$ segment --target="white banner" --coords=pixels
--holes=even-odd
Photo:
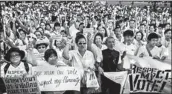
[[[42,91],[58,91],[73,90],[80,91],[80,76],[81,76],[79,71],[76,68],[72,67],[58,67],[58,68],[54,66],[40,66],[38,67],[34,67],[32,70],[33,75],[36,75],[37,76],[41,92]]]
[[[123,71],[121,72],[104,72],[104,75],[111,80],[122,85],[121,86],[120,94],[122,94],[123,88],[126,82],[127,76],[127,71]],[[115,88],[114,87],[114,89],[115,89]]]

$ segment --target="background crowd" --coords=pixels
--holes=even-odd
[[[59,1],[27,2],[16,2],[1,2],[1,17],[2,15],[1,24],[0,39],[1,71],[1,77],[10,77],[19,76],[27,74],[31,74],[31,67],[52,65],[57,67],[64,66],[70,66],[78,68],[82,70],[81,74],[82,78],[81,85],[81,92],[69,91],[59,93],[68,94],[119,94],[121,88],[119,84],[115,83],[103,76],[103,72],[111,72],[129,70],[129,68],[123,68],[123,60],[126,54],[141,57],[150,57],[162,61],[167,60],[171,60],[171,12],[171,8],[166,6],[162,7],[160,6],[146,5],[142,7],[138,6],[116,4],[118,5],[108,4],[107,2],[93,1],[65,1],[57,2]],[[100,88],[98,89],[86,88],[86,76],[88,72],[95,72]],[[47,94],[57,94],[57,92],[41,92]],[[23,71],[19,73],[10,73],[9,71]]]

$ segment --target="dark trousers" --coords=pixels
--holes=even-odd
[[[106,77],[102,75],[102,94],[120,94],[121,85],[119,84],[114,82]],[[106,92],[109,91],[109,93]]]

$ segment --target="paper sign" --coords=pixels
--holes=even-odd
[[[83,31],[84,34],[91,33],[91,34],[94,33],[94,28],[84,28]]]
[[[87,73],[87,79],[86,86],[92,88],[99,88],[99,86],[96,75],[95,76],[95,72],[89,72],[91,73]]]
[[[5,78],[3,79],[6,87],[7,94],[41,94],[41,93],[38,87],[38,83],[36,77],[32,77],[18,78],[10,77],[12,78]]]
[[[37,67],[33,67],[32,72],[35,75],[37,75],[38,83],[39,81],[39,86],[41,91],[58,91],[73,90],[80,91],[80,73],[76,68],[72,67],[58,67],[58,68],[54,66],[41,66]]]

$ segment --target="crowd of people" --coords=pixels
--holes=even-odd
[[[0,32],[1,72],[0,77],[11,77],[22,76],[28,74],[32,74],[31,71],[32,67],[53,65],[58,67],[69,66],[82,69],[81,92],[71,91],[62,92],[65,94],[119,94],[121,88],[119,84],[113,82],[104,76],[103,72],[129,71],[129,69],[123,67],[123,60],[126,55],[131,55],[141,57],[152,57],[152,58],[163,62],[165,60],[171,60],[171,13],[171,9],[166,7],[157,7],[155,11],[152,5],[143,7],[128,5],[110,5],[105,2],[89,1],[65,1],[61,2],[55,1],[45,1],[41,2],[15,2],[11,3],[7,2],[1,2],[2,11],[1,12],[2,16],[3,28]],[[100,88],[95,90],[91,88],[86,88],[86,72],[95,72],[100,86]],[[57,92],[43,92],[41,94],[57,94]],[[8,71],[19,71],[12,73]],[[6,92],[2,90],[1,92]]]

